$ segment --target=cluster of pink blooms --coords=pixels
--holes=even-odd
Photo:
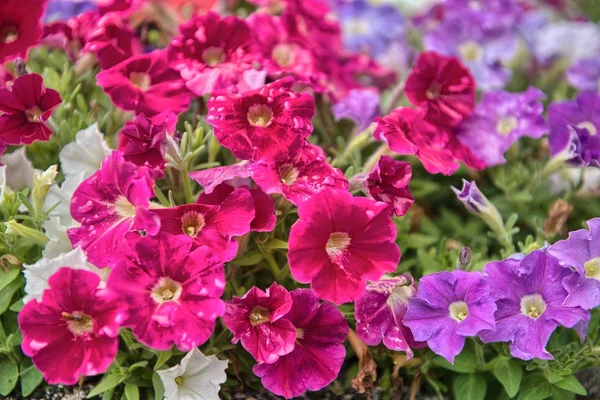
[[[80,377],[105,372],[117,353],[119,328],[130,328],[138,341],[156,350],[191,350],[207,342],[219,317],[257,362],[253,370],[268,390],[288,398],[325,387],[338,376],[344,360],[348,324],[336,305],[356,302],[357,334],[369,345],[383,344],[412,356],[412,349],[426,344],[452,361],[467,337],[494,327],[495,303],[486,295],[482,277],[460,272],[423,280],[418,292],[410,276],[386,277],[396,271],[400,258],[393,216],[403,216],[414,201],[407,187],[412,173],[410,164],[384,155],[369,171],[347,180],[342,172],[328,163],[325,151],[309,142],[317,98],[336,102],[352,90],[367,85],[378,92],[396,81],[393,73],[362,54],[343,51],[339,24],[327,18],[329,9],[318,0],[282,0],[280,16],[269,14],[269,3],[244,20],[210,11],[184,22],[163,49],[147,52],[134,27],[137,14],[143,12],[143,1],[114,0],[93,11],[42,28],[39,21],[46,0],[5,0],[0,3],[0,16],[8,9],[14,20],[0,20],[0,62],[26,56],[30,47],[40,42],[66,49],[75,62],[100,65],[97,81],[117,107],[136,114],[119,132],[118,148],[105,157],[100,168],[75,189],[69,211],[76,224],[67,231],[73,247],[83,248],[90,264],[111,270],[105,283],[94,272],[62,268],[52,276],[42,298],[28,303],[19,316],[24,350],[50,383],[75,384]],[[475,80],[457,58],[426,51],[419,56],[406,82],[406,95],[415,108],[398,108],[376,122],[375,138],[386,141],[393,152],[415,155],[430,173],[452,174],[462,163],[479,170],[486,165],[457,140],[455,130],[475,109]],[[164,178],[168,151],[174,151],[176,117],[188,109],[193,99],[207,95],[206,118],[220,144],[240,160],[237,164],[189,173],[204,190],[193,203],[164,208],[153,203],[155,181]],[[271,232],[277,220],[273,198],[281,198],[297,207],[299,218],[289,233],[288,267],[294,279],[311,287],[289,291],[276,283],[264,291],[254,286],[243,297],[224,302],[225,264],[237,257],[238,238],[253,232]],[[62,100],[56,91],[45,88],[39,74],[7,75],[0,89],[0,143],[16,145],[48,140],[52,132],[47,120]],[[437,278],[456,299],[455,314],[448,316],[448,304],[440,304],[448,324],[443,332],[428,320],[434,312],[419,298],[434,293]],[[579,314],[563,325],[571,326],[586,319]],[[361,189],[366,196],[354,196],[351,190]],[[425,319],[431,331],[420,329]]]

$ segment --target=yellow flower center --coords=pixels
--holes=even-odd
[[[292,164],[285,163],[281,166],[279,170],[280,178],[281,182],[286,185],[291,185],[295,183],[299,175],[298,169]]]
[[[350,244],[351,240],[350,236],[344,232],[336,232],[332,233],[329,239],[326,244],[326,252],[330,258],[336,258],[342,255],[346,250]]]
[[[294,56],[292,50],[290,46],[286,44],[277,44],[272,51],[272,58],[276,61],[279,66],[284,67],[292,64]]]
[[[204,216],[200,213],[194,211],[190,211],[185,213],[182,217],[182,230],[184,234],[190,237],[194,238],[201,232],[205,225],[205,220]]]
[[[179,376],[175,378],[175,383],[179,386],[183,385],[184,381],[184,380],[183,376]]]
[[[501,117],[498,121],[496,129],[496,131],[500,134],[504,136],[508,136],[518,125],[518,121],[515,117],[509,116],[504,116],[506,117]]]
[[[370,28],[368,21],[362,18],[353,18],[348,20],[348,21],[344,23],[344,29],[349,35],[356,36],[360,36],[365,34],[369,32]]]
[[[250,322],[252,326],[256,326],[264,323],[269,321],[270,317],[270,311],[267,309],[263,307],[257,306],[255,306],[250,313],[249,318]]]
[[[27,118],[27,120],[31,123],[41,123],[41,116],[44,112],[38,106],[34,106],[25,111],[25,114]]]
[[[9,44],[13,43],[18,40],[19,36],[19,35],[18,31],[16,27],[12,25],[7,25],[0,29],[0,42],[4,44]]]
[[[150,75],[144,72],[132,72],[130,75],[130,80],[133,85],[138,88],[144,91],[148,90],[152,84]]]
[[[126,197],[120,195],[116,200],[114,204],[114,208],[118,215],[124,218],[131,218],[135,217],[136,211],[134,206],[128,201]]]
[[[600,257],[597,257],[591,260],[590,260],[584,264],[585,271],[586,277],[595,279],[600,280]]]
[[[539,318],[545,311],[547,307],[546,303],[540,294],[533,294],[531,295],[527,295],[521,298],[520,307],[521,305],[521,312],[525,315],[535,319]]]
[[[82,336],[87,334],[93,332],[93,319],[85,313],[78,311],[76,311],[70,314],[65,312],[61,313],[62,319],[66,321],[68,329],[76,336]]]
[[[461,44],[458,49],[461,55],[465,60],[472,61],[476,61],[480,60],[483,56],[483,50],[479,44],[474,41],[468,41]]]
[[[441,87],[439,83],[437,82],[432,82],[426,92],[426,96],[429,100],[433,100],[439,98],[441,93]]]
[[[451,318],[460,323],[464,321],[469,315],[468,308],[467,304],[463,301],[458,301],[450,304],[449,309],[449,313]]]
[[[167,277],[162,277],[155,285],[151,290],[151,296],[156,303],[161,304],[165,302],[172,301],[177,301],[180,297],[182,293],[182,287],[180,283],[173,280]]]
[[[219,47],[207,47],[202,53],[202,61],[206,64],[210,66],[214,66],[219,64],[225,60],[225,54],[223,50]]]
[[[267,106],[263,104],[253,104],[249,109],[247,114],[247,118],[249,122],[252,126],[261,127],[266,127],[270,125],[273,117],[273,113],[271,109]]]

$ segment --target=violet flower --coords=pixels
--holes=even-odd
[[[403,323],[411,329],[415,340],[426,341],[430,349],[453,363],[454,359],[463,349],[466,337],[476,336],[482,330],[495,330],[494,313],[496,309],[496,305],[489,294],[490,290],[488,284],[479,272],[468,272],[460,270],[451,271],[444,271],[426,276],[421,279],[416,297],[410,300]]]

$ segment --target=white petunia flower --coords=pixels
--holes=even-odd
[[[165,370],[157,371],[158,374],[165,388],[165,400],[219,400],[218,393],[220,389],[220,384],[224,383],[227,377],[225,371],[228,364],[227,360],[223,361],[212,355],[208,357],[206,356],[195,347],[182,359],[180,364]]]
[[[58,217],[50,217],[50,219],[44,222],[42,226],[46,236],[49,240],[42,252],[42,256],[45,258],[53,258],[58,256],[61,254],[69,252],[72,250],[72,244],[67,235],[67,229],[73,227],[79,226],[79,222],[73,221],[72,225],[62,225]]]
[[[561,21],[552,23],[546,25],[536,32],[534,40],[535,51],[538,58],[544,61],[556,56],[563,57],[574,61],[587,57],[591,54],[596,54],[600,49],[600,29],[596,24],[589,22],[580,22]]]
[[[62,170],[66,178],[74,176],[81,172],[84,172],[84,179],[89,177],[101,167],[101,164],[105,157],[110,154],[111,150],[104,140],[103,134],[99,131],[97,122],[89,127],[77,133],[75,137],[75,141],[66,145],[59,154]]]
[[[1,180],[0,185],[4,188],[15,190],[22,190],[26,188],[33,188],[33,182],[34,170],[30,161],[26,158],[24,146],[9,154],[0,155],[0,164],[4,164],[4,173],[0,180]]]
[[[84,173],[83,171],[75,175],[66,177],[61,186],[53,185],[50,189],[45,200],[44,209],[47,210],[58,202],[60,204],[50,212],[49,216],[59,218],[60,225],[66,228],[73,225],[74,221],[70,213],[70,206],[72,197],[74,192],[84,179]]]
[[[53,258],[47,258],[43,257],[32,265],[24,265],[24,275],[26,280],[25,289],[26,295],[23,301],[26,303],[34,299],[40,300],[45,289],[49,288],[48,280],[56,271],[62,267],[69,267],[75,269],[88,269],[86,262],[86,256],[83,250],[79,247],[69,252],[59,255]]]

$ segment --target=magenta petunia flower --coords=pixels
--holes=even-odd
[[[315,111],[315,105],[313,97],[307,93],[300,94],[291,90],[294,83],[293,78],[287,77],[266,85],[259,89],[241,94],[233,94],[225,92],[212,94],[207,104],[209,110],[207,118],[207,122],[213,126],[215,134],[220,144],[231,150],[236,157],[245,160],[287,161],[298,152],[313,129],[311,121]]]
[[[257,362],[271,364],[277,361],[279,357],[288,354],[294,349],[297,335],[297,331],[292,322],[282,317],[288,313],[292,306],[292,298],[286,288],[275,282],[265,291],[253,286],[242,298],[234,296],[232,300],[227,302],[225,315],[223,317],[223,323],[234,334],[233,343],[241,342],[243,347],[255,358]]]
[[[307,201],[301,204],[298,209],[299,220],[293,225],[290,232],[288,256],[291,274],[298,281],[311,284],[311,288],[318,297],[339,304],[355,300],[364,292],[367,280],[378,280],[384,273],[395,272],[400,258],[400,250],[394,241],[396,237],[396,230],[391,217],[391,207],[384,203],[360,197],[354,197],[346,191],[328,188],[314,195]]]
[[[258,364],[254,366],[253,371],[260,379],[265,388],[278,395],[288,398],[297,397],[308,390],[313,391],[319,390],[330,384],[338,375],[342,366],[346,353],[343,343],[348,335],[348,325],[342,314],[333,304],[325,302],[320,304],[317,298],[309,289],[298,289],[290,292],[293,303],[291,310],[283,317],[293,324],[297,332],[296,344],[292,352],[279,358],[274,364]]]
[[[182,351],[188,351],[204,343],[211,335],[217,318],[225,312],[224,302],[219,298],[223,293],[225,285],[223,265],[215,258],[207,247],[201,247],[192,251],[193,242],[189,238],[182,235],[176,236],[161,233],[153,237],[149,236],[141,237],[131,245],[125,257],[120,258],[110,273],[107,286],[116,292],[128,305],[128,316],[124,325],[130,327],[140,342],[154,349],[161,350],[168,350],[174,345]]]
[[[558,326],[586,328],[589,320],[589,313],[578,307],[570,307],[564,304],[569,292],[563,287],[564,280],[574,273],[568,269],[561,266],[559,260],[543,250],[535,250],[520,260],[510,258],[505,260],[489,263],[483,269],[489,283],[491,297],[496,301],[498,309],[495,314],[496,324],[496,331],[483,331],[479,335],[484,342],[510,342],[510,351],[512,356],[525,360],[536,358],[545,359],[553,359],[553,357],[545,348],[552,333]]]
[[[172,66],[179,71],[187,86],[195,95],[202,96],[215,90],[224,89],[235,85],[241,80],[243,71],[252,69],[251,59],[246,56],[245,48],[250,44],[251,34],[245,20],[232,16],[222,17],[216,12],[210,11],[203,15],[194,17],[180,26],[181,36],[174,38],[169,45],[168,51]]]
[[[161,220],[161,231],[174,235],[185,235],[193,239],[196,246],[207,246],[223,261],[231,261],[235,256],[238,249],[238,243],[234,237],[244,235],[250,231],[250,223],[255,217],[253,197],[248,190],[240,188],[234,191],[218,205],[198,204],[186,204],[171,208],[159,208],[154,210]]]
[[[38,43],[42,33],[42,29],[41,18],[45,11],[47,0],[4,0],[0,2],[0,64],[18,57],[26,58],[29,48]]]
[[[559,241],[549,248],[548,252],[559,260],[564,267],[573,268],[576,272],[563,278],[563,285],[569,294],[564,303],[565,306],[574,307],[580,307],[587,310],[600,306],[600,218],[594,218],[587,222],[589,228],[570,232],[568,239]]]
[[[62,101],[57,91],[45,87],[41,76],[33,73],[23,75],[15,79],[9,86],[0,88],[0,131],[0,140],[10,145],[29,144],[37,140],[47,141],[52,133],[51,129],[46,125],[46,121],[50,118],[54,110]]]
[[[459,167],[461,162],[474,169],[483,169],[485,165],[484,161],[476,157],[470,149],[459,142],[454,132],[444,127],[435,125],[427,121],[423,112],[415,109],[407,108],[398,108],[385,117],[376,119],[378,126],[374,134],[375,138],[387,141],[391,150],[399,154],[414,154],[422,163],[424,168],[430,173],[442,173],[446,175],[452,175]]]
[[[460,142],[472,150],[474,154],[485,162],[487,166],[492,166],[505,163],[504,153],[516,142],[522,137],[526,136],[538,139],[548,132],[548,126],[543,116],[544,107],[541,101],[546,97],[542,91],[531,86],[526,91],[519,93],[512,93],[504,91],[495,91],[485,92],[482,100],[476,107],[472,115],[462,122],[457,128],[457,137]]]
[[[420,54],[406,82],[406,94],[411,103],[426,110],[425,119],[437,125],[454,127],[471,114],[475,106],[475,81],[467,68],[463,66],[457,58],[444,56],[433,51],[427,51]]]
[[[412,175],[412,168],[410,163],[395,160],[390,156],[382,156],[374,167],[367,173],[355,175],[350,181],[350,186],[354,189],[360,188],[369,198],[386,203],[393,207],[394,213],[398,216],[404,216],[414,201],[409,189],[408,185]]]
[[[89,261],[100,268],[110,266],[121,254],[124,244],[123,236],[127,233],[134,230],[144,230],[146,234],[153,235],[158,232],[160,225],[159,217],[148,209],[149,205],[149,199],[153,197],[153,183],[149,177],[147,169],[125,161],[122,152],[115,151],[102,161],[101,169],[80,184],[73,194],[70,211],[72,216],[82,226],[69,229],[67,233],[74,246],[80,245],[86,252]]]
[[[86,42],[84,47],[84,51],[93,52],[104,70],[111,68],[135,55],[141,54],[143,50],[143,46],[131,29],[119,14],[110,13],[105,15],[98,21],[93,24],[93,29],[86,33]]]
[[[403,275],[395,277],[384,277],[378,281],[372,282],[367,285],[365,293],[357,299],[355,305],[356,333],[364,343],[370,346],[376,346],[383,342],[386,347],[392,350],[405,352],[408,358],[412,358],[413,354],[412,347],[421,347],[414,341],[412,333],[402,322],[406,313],[409,300],[416,294],[417,290],[412,277]]]
[[[411,329],[415,340],[426,341],[429,348],[452,363],[454,359],[463,349],[466,337],[475,336],[483,330],[495,329],[494,313],[497,307],[489,293],[489,286],[480,272],[468,272],[460,270],[451,271],[444,271],[426,276],[421,279],[416,297],[410,300],[403,323]]]
[[[142,113],[136,117],[134,121],[129,121],[121,131],[119,135],[119,139],[118,150],[122,152],[125,160],[133,163],[139,166],[145,166],[156,176],[160,178],[164,176],[163,172],[166,162],[164,158],[164,151],[167,139],[167,135],[172,135],[175,130],[177,119],[176,115],[168,111],[165,111],[150,118],[149,118]]]
[[[315,194],[327,188],[348,189],[348,183],[341,171],[331,166],[326,160],[326,156],[321,148],[306,142],[295,157],[287,161],[281,162],[273,162],[264,160],[251,164],[249,168],[252,178],[267,194],[278,193],[297,206]]]
[[[66,51],[70,58],[75,61],[79,60],[82,56],[90,34],[96,28],[99,17],[95,12],[89,11],[72,17],[65,21],[57,21],[45,26],[43,31],[42,42],[44,45]]]
[[[91,376],[104,373],[112,363],[117,353],[119,329],[126,316],[123,302],[113,291],[98,287],[101,283],[100,277],[94,273],[84,270],[74,270],[64,266],[51,276],[49,280],[50,288],[45,290],[41,301],[36,300],[28,302],[19,313],[18,318],[20,328],[23,336],[22,349],[27,356],[31,357],[34,364],[43,374],[46,381],[50,384],[60,384],[75,385],[81,376]]]
[[[216,187],[223,183],[242,182],[249,182],[250,172],[248,169],[250,163],[247,161],[243,161],[238,163],[229,165],[190,172],[189,177],[195,180],[198,184],[204,188],[204,194],[211,194]]]
[[[187,89],[179,73],[170,67],[165,51],[156,51],[151,53],[138,55],[131,57],[109,69],[102,72],[97,76],[98,83],[111,98],[116,105],[125,110],[134,111],[138,114],[143,113],[150,117],[167,110],[177,114],[187,109],[189,105],[191,94]]]
[[[250,225],[251,231],[264,232],[270,232],[274,229],[277,219],[275,212],[275,206],[271,198],[258,187],[249,189],[246,185],[240,187],[245,188],[249,190],[252,196],[254,203],[255,216]],[[197,200],[197,204],[207,204],[218,205],[222,204],[235,189],[234,187],[226,183],[221,183],[213,189],[210,194],[204,193],[199,196]]]

